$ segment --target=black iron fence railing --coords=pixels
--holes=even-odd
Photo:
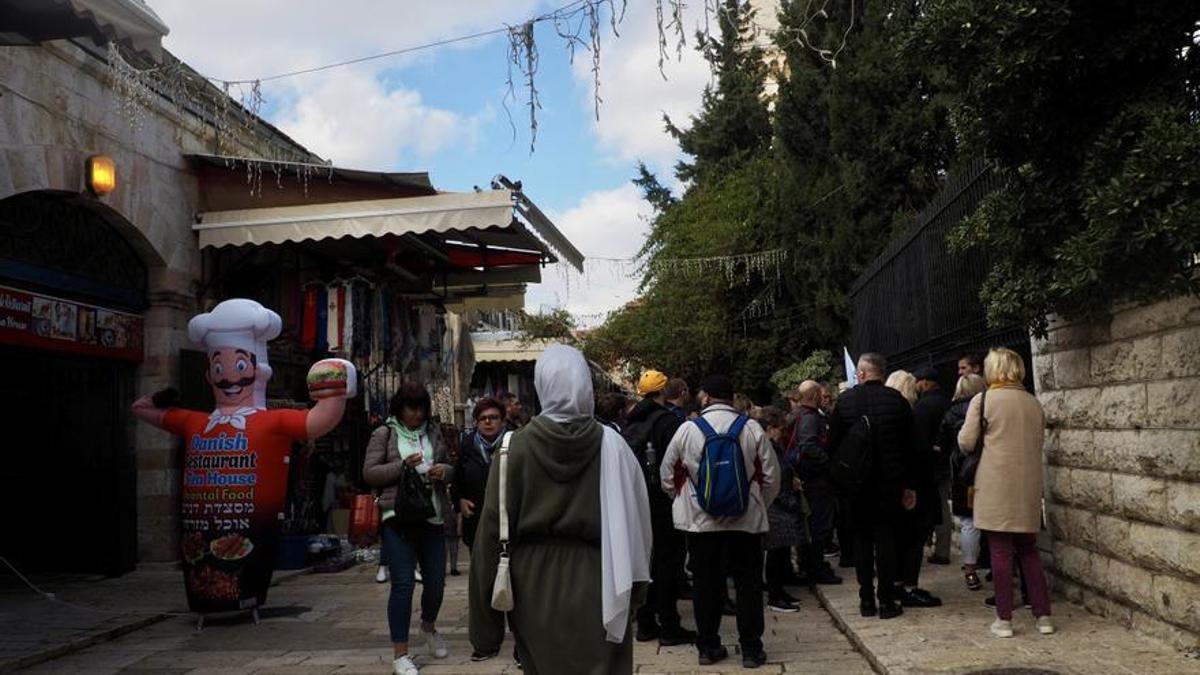
[[[962,353],[1001,345],[1016,349],[1028,360],[1030,343],[1026,332],[1018,327],[989,328],[979,294],[989,266],[985,252],[951,253],[946,237],[957,224],[974,213],[984,197],[999,186],[999,179],[985,160],[975,160],[951,177],[906,233],[895,240],[864,270],[851,289],[852,319],[851,351],[856,355],[869,350],[886,354],[891,367],[911,370],[928,364],[938,368],[945,384],[952,383],[955,363]]]

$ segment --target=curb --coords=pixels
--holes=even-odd
[[[817,599],[820,605],[831,618],[838,629],[851,643],[854,647],[867,661],[874,672],[880,675],[891,675],[890,671],[866,645],[864,641],[857,635],[839,611],[830,603],[821,586],[817,585],[810,587],[810,591]]]
[[[80,638],[64,644],[22,657],[0,663],[0,672],[10,672],[23,669],[77,652],[105,642],[108,642],[127,634],[158,623],[171,617],[171,614],[156,614],[151,616],[144,616],[95,634]]]
[[[0,674],[21,670],[87,649],[96,645],[111,641],[128,634],[156,624],[178,615],[178,611],[139,616],[117,626],[34,653],[6,661],[0,661]],[[312,568],[302,568],[295,570],[281,570],[273,574],[270,586],[274,587],[311,573]]]

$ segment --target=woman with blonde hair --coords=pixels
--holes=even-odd
[[[898,370],[891,373],[886,380],[885,386],[899,391],[909,403],[911,407],[917,402],[918,395],[915,376],[909,372],[904,370]]]
[[[964,424],[971,400],[986,389],[986,382],[982,376],[972,373],[967,373],[959,378],[956,385],[951,406],[942,419],[939,435],[939,446],[950,454],[951,472],[951,513],[960,518],[960,550],[963,560],[963,569],[966,586],[973,591],[983,588],[977,572],[981,543],[981,532],[975,527],[971,505],[974,488],[973,482],[960,477],[960,469],[965,465],[966,455],[958,450],[957,436]]]
[[[989,389],[971,399],[964,424],[956,439],[963,452],[980,452],[973,499],[974,525],[988,535],[996,596],[996,619],[989,630],[997,637],[1012,637],[1013,585],[1012,564],[1014,552],[1018,558],[1023,577],[1027,584],[1037,631],[1045,636],[1055,632],[1044,570],[1036,545],[1036,533],[1041,529],[1041,500],[1043,489],[1042,451],[1044,436],[1044,413],[1037,399],[1024,389],[1025,365],[1020,355],[1010,349],[998,348],[990,351],[984,362],[984,373]]]

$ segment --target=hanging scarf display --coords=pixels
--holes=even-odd
[[[347,298],[345,285],[336,284],[337,300],[336,330],[337,334],[337,349],[345,352],[347,343],[345,339],[347,326],[346,315]]]
[[[327,329],[328,307],[328,294],[326,286],[317,286],[317,292],[316,311],[317,315],[314,327],[316,351],[320,354],[325,354],[328,350],[328,333]]]
[[[317,306],[318,296],[317,287],[309,286],[303,292],[303,309],[301,315],[301,328],[300,335],[302,347],[309,352],[313,351],[316,347],[317,319]]]
[[[328,350],[333,353],[340,349],[340,335],[339,326],[342,320],[341,305],[339,294],[340,285],[332,284],[327,287],[327,311],[326,334]]]

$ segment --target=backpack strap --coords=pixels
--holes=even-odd
[[[742,431],[749,421],[749,416],[740,413],[725,433],[732,436],[735,440],[739,438]]]
[[[696,417],[693,421],[705,436],[707,440],[717,435],[717,433],[708,421],[701,415]]]

